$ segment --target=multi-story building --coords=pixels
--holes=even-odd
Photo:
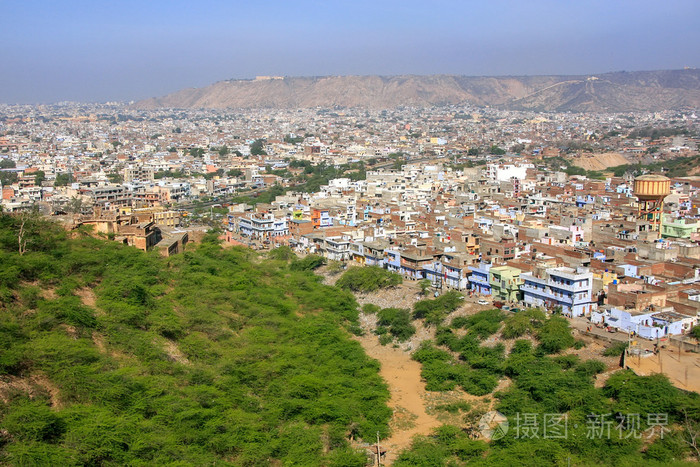
[[[492,266],[491,263],[482,262],[475,266],[469,266],[471,273],[469,277],[469,281],[471,289],[480,294],[487,295],[491,295],[491,285],[489,279],[489,272]]]
[[[98,187],[86,190],[85,194],[90,197],[93,205],[99,205],[109,209],[116,209],[116,208],[129,205],[131,198],[130,194],[126,193],[124,187],[120,185],[111,185],[103,187]]]
[[[700,231],[700,222],[692,219],[684,218],[675,219],[667,215],[661,227],[662,231],[661,233],[663,238],[682,238],[689,239],[693,233]]]
[[[311,220],[314,228],[318,228],[329,227],[333,225],[331,216],[330,215],[330,210],[326,209],[312,209]]]
[[[339,236],[335,237],[326,237],[324,247],[323,255],[330,260],[343,261],[350,259],[351,255],[350,242]]]
[[[523,301],[529,305],[553,309],[560,306],[563,314],[574,317],[589,314],[595,305],[592,295],[593,274],[586,268],[557,267],[544,270],[540,267],[535,273],[524,273],[519,276],[522,281],[521,290],[523,294]]]
[[[520,301],[520,286],[522,283],[520,276],[521,270],[517,268],[509,266],[499,266],[490,268],[489,273],[489,283],[491,286],[491,294],[495,299],[509,301]]]
[[[253,239],[268,239],[272,237],[284,236],[289,234],[286,218],[276,219],[274,215],[269,213],[250,213],[242,217],[237,217],[229,214],[229,227],[234,229],[242,235],[247,236]]]
[[[377,266],[384,267],[385,263],[385,248],[388,247],[388,243],[379,241],[374,242],[363,242],[364,248],[364,258],[365,256],[364,264],[371,266]]]
[[[153,167],[135,166],[131,166],[124,169],[124,181],[128,183],[134,181],[142,181],[140,182],[153,181],[154,179],[154,171]]]
[[[399,272],[403,275],[411,279],[419,280],[425,278],[423,267],[433,262],[433,255],[422,254],[420,251],[413,251],[402,251],[400,255],[401,257],[400,263],[401,265]]]

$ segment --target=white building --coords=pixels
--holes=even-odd
[[[513,178],[520,180],[526,179],[528,168],[534,168],[534,165],[530,164],[520,164],[516,165],[512,164],[487,164],[486,171],[486,176],[492,180],[501,181],[507,181]]]
[[[526,304],[533,306],[551,308],[561,306],[563,314],[574,317],[589,314],[595,306],[592,296],[592,290],[593,274],[586,268],[573,269],[568,267],[548,268],[542,273],[527,273],[521,274],[523,299]]]
[[[671,335],[679,335],[689,332],[692,327],[697,322],[697,318],[687,316],[671,311],[652,312],[633,315],[632,313],[616,308],[612,308],[599,312],[593,312],[591,315],[591,322],[596,323],[603,323],[607,326],[615,328],[625,332],[634,332],[635,334],[648,339],[656,339]]]

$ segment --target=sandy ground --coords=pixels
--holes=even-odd
[[[394,412],[390,425],[392,432],[391,437],[379,442],[387,450],[386,456],[382,458],[383,465],[391,465],[401,451],[410,447],[413,436],[420,435],[429,435],[433,429],[447,422],[459,424],[459,415],[452,421],[447,414],[434,410],[434,405],[458,401],[466,401],[473,405],[481,404],[482,398],[469,395],[460,390],[445,392],[431,392],[425,390],[425,385],[421,379],[421,364],[411,359],[412,352],[417,349],[422,341],[434,338],[434,328],[423,326],[421,321],[413,321],[417,333],[406,342],[382,346],[373,331],[376,327],[376,315],[360,314],[360,325],[365,332],[364,336],[357,338],[369,356],[378,360],[381,365],[380,374],[389,386],[391,398],[388,404]],[[406,281],[400,286],[367,294],[356,294],[356,299],[361,305],[371,303],[383,308],[392,307],[412,309],[414,302],[427,297],[420,296],[418,283],[414,281]],[[456,316],[472,314],[489,306],[478,305],[474,299],[465,299],[465,304],[450,315],[450,319]],[[333,282],[336,277],[324,275],[326,283]]]
[[[376,335],[366,334],[358,339],[367,353],[381,362],[380,374],[390,387],[391,398],[388,404],[395,413],[391,423],[393,432],[390,438],[379,441],[387,451],[384,461],[387,465],[391,464],[399,453],[410,446],[412,437],[418,434],[427,434],[442,424],[436,417],[426,412],[426,400],[427,392],[420,376],[421,364],[412,360],[410,354],[399,348],[395,348],[390,345],[384,346],[380,345]]]
[[[0,402],[7,404],[10,402],[13,392],[21,392],[26,394],[31,398],[36,397],[39,392],[43,392],[48,393],[51,405],[54,409],[61,409],[63,406],[60,396],[60,390],[43,374],[38,372],[28,377],[19,377],[8,375],[0,376]]]
[[[657,355],[651,354],[636,356],[628,356],[625,361],[625,365],[634,371],[636,374],[646,376],[656,373],[663,373],[669,377],[670,382],[680,389],[698,392],[700,392],[700,356],[694,353],[682,352],[670,348],[668,349],[662,349]]]
[[[581,167],[587,170],[598,170],[596,171],[606,170],[607,168],[626,164],[630,163],[622,154],[613,152],[607,153],[590,154],[584,153],[582,155],[574,157],[571,160],[574,165]]]

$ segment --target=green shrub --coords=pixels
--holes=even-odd
[[[40,401],[32,401],[24,399],[19,401],[11,406],[3,420],[2,424],[12,436],[25,440],[52,442],[57,441],[63,434],[66,428],[64,420],[48,407]]]
[[[691,330],[690,335],[693,337],[699,340],[700,340],[700,326],[696,326]]]
[[[381,289],[398,285],[402,283],[402,279],[400,275],[375,266],[369,267],[352,267],[345,271],[336,283],[336,286],[358,292],[370,292]]]
[[[309,270],[320,264],[314,257],[289,264],[284,253],[274,260],[262,261],[244,248],[222,249],[214,237],[180,255],[164,258],[156,251],[147,253],[78,232],[69,240],[61,228],[50,225],[30,233],[32,250],[19,258],[16,246],[16,218],[0,215],[0,376],[19,376],[28,383],[3,391],[0,407],[0,427],[8,432],[0,438],[0,464],[19,465],[227,465],[363,465],[366,456],[350,449],[346,434],[369,440],[389,434],[388,388],[378,375],[379,363],[366,355],[360,344],[349,337],[346,330],[359,330],[357,302],[349,291],[323,285]],[[387,326],[387,338],[403,337],[409,313],[395,315],[395,327]],[[57,298],[42,299],[35,289],[22,290],[30,278],[56,291]],[[96,304],[88,306],[74,293],[85,286],[96,293]],[[30,388],[33,401],[20,395]],[[33,313],[24,313],[26,305],[34,307]],[[49,408],[47,400],[59,402]]]
[[[604,372],[606,369],[606,365],[602,362],[598,360],[589,360],[580,363],[576,367],[576,371],[581,373],[587,376],[592,376]]]
[[[411,323],[410,314],[409,310],[394,308],[385,308],[378,312],[378,325],[387,327],[390,334],[400,342],[404,342],[416,333],[416,329]]]
[[[419,301],[414,304],[413,319],[425,319],[427,324],[440,325],[448,314],[454,311],[462,305],[463,301],[463,296],[458,292],[454,291],[450,291],[433,300],[428,299]]]
[[[326,259],[324,257],[316,255],[308,255],[301,259],[294,259],[290,265],[290,269],[296,271],[312,271],[322,266],[326,263]]]
[[[467,329],[469,333],[478,337],[484,339],[498,331],[505,316],[499,309],[490,309],[481,311],[471,316],[455,318],[452,323],[452,327],[456,329],[460,328]]]
[[[537,309],[530,308],[523,311],[510,315],[505,321],[502,336],[507,339],[510,339],[520,337],[526,334],[533,334],[536,329],[540,327],[546,318],[544,313]]]
[[[549,353],[557,353],[574,345],[575,341],[570,329],[568,321],[564,317],[558,316],[553,316],[543,323],[537,334],[537,337],[544,352]]]
[[[455,402],[447,404],[439,404],[435,406],[436,410],[444,411],[453,414],[455,414],[461,411],[466,413],[471,410],[471,405],[464,401],[458,401],[460,402]]]
[[[380,335],[379,339],[379,343],[384,346],[392,342],[393,342],[393,336],[387,333],[384,333]]]
[[[271,249],[267,254],[270,259],[284,261],[286,262],[292,260],[297,259],[297,257],[293,250],[288,246],[283,245],[276,248]]]
[[[623,352],[627,349],[629,343],[625,342],[618,342],[607,348],[603,351],[603,356],[607,356],[611,357],[616,356],[621,356]]]

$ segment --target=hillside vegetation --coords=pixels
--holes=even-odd
[[[350,292],[322,285],[309,266],[283,257],[261,261],[249,249],[222,249],[210,234],[200,246],[169,259],[96,238],[79,231],[68,234],[53,225],[31,217],[22,226],[20,218],[0,215],[0,452],[0,464],[23,465],[365,465],[366,455],[351,448],[350,440],[388,435],[388,390],[378,375],[378,363],[368,358],[346,330],[357,322],[357,304]],[[27,251],[19,254],[22,241]]]
[[[451,391],[458,387],[475,396],[488,396],[481,407],[454,404],[445,408],[461,412],[461,424],[439,426],[430,436],[417,437],[410,448],[401,453],[394,466],[433,465],[660,465],[694,463],[699,455],[697,440],[700,433],[700,399],[696,393],[686,393],[675,388],[664,375],[637,376],[629,370],[618,370],[602,384],[596,384],[597,375],[606,370],[606,364],[596,359],[581,359],[571,348],[580,348],[584,342],[575,340],[566,319],[556,315],[549,317],[539,310],[530,309],[507,315],[499,310],[485,310],[467,317],[459,316],[438,325],[435,341],[424,341],[412,357],[422,364],[422,376],[429,391]],[[473,438],[480,432],[479,419],[489,410],[497,410],[508,418],[509,427],[503,436],[488,443]],[[623,348],[617,348],[617,355],[622,354]]]

